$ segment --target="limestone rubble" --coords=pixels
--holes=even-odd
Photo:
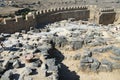
[[[61,75],[62,61],[65,60],[77,60],[79,61],[79,65],[78,69],[81,71],[88,71],[86,70],[93,72],[110,71],[110,72],[114,70],[115,69],[120,69],[120,41],[119,43],[120,37],[120,32],[114,28],[117,26],[110,26],[112,25],[106,26],[96,25],[92,23],[83,24],[79,24],[81,23],[81,21],[77,21],[63,20],[63,21],[52,23],[54,24],[45,25],[47,26],[43,29],[33,29],[27,32],[23,31],[21,32],[17,32],[13,34],[1,34],[1,38],[3,46],[0,47],[0,70],[1,80],[14,80],[12,79],[19,80],[37,80],[34,76],[34,75],[38,75],[46,79],[51,80],[57,80],[61,79]],[[66,53],[67,52],[61,53],[64,51],[68,51],[70,54],[70,52],[75,50],[76,54],[70,55]],[[19,76],[14,76],[17,75]]]

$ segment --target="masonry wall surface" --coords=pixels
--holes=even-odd
[[[99,20],[99,24],[108,25],[109,24],[113,24],[115,20],[116,13],[114,12],[103,12],[98,16]]]
[[[41,26],[49,23],[52,23],[57,21],[66,20],[69,18],[74,18],[76,20],[88,20],[90,13],[90,11],[84,6],[80,7],[82,6],[78,7],[74,7],[64,8],[58,8],[46,10],[42,10],[39,14],[35,14],[35,18],[32,17],[34,16],[29,17],[28,16],[26,20],[22,18],[17,18],[17,21],[16,19],[12,19],[6,20],[5,21],[6,24],[0,24],[0,33],[12,33],[23,30],[29,30],[30,27],[36,27],[43,28],[43,26]]]
[[[33,17],[28,17],[28,20],[26,20],[22,18],[18,18],[17,22],[14,20],[6,20],[6,24],[0,24],[0,33],[11,33],[18,32],[22,30],[29,30],[31,26],[32,27],[36,26],[36,19],[33,19]]]
[[[27,18],[25,19],[22,18],[22,17],[11,19],[5,19],[4,24],[0,24],[0,33],[12,33],[17,32],[23,30],[29,30],[31,26],[32,27],[43,28],[45,24],[52,23],[57,21],[66,20],[69,18],[74,18],[76,20],[86,20],[84,21],[90,20],[94,20],[94,22],[97,21],[95,22],[99,24],[103,24],[105,25],[114,23],[114,22],[116,19],[116,12],[112,9],[104,9],[101,11],[96,12],[94,9],[91,11],[90,11],[91,9],[85,6],[72,6],[74,7],[60,8],[50,9],[46,10],[42,10],[37,12],[33,15],[25,17]],[[119,21],[118,18],[117,21]]]
[[[120,11],[119,9],[116,13],[115,20],[114,24],[120,24]]]
[[[36,16],[37,26],[39,27],[43,27],[41,26],[49,23],[52,23],[57,21],[66,20],[70,18],[74,18],[76,20],[88,20],[89,19],[90,11],[86,9],[87,10],[67,10],[69,11],[65,10],[67,11],[61,11],[63,12],[60,11],[52,13],[48,13],[39,15]]]

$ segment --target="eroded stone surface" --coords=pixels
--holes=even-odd
[[[6,37],[8,38],[4,40],[3,43],[5,47],[4,50],[0,45],[1,51],[1,56],[0,61],[1,59],[0,73],[3,77],[6,76],[6,72],[10,70],[15,70],[15,74],[16,73],[20,75],[18,79],[21,80],[25,80],[30,78],[28,77],[31,76],[33,77],[29,79],[35,80],[39,80],[39,79],[35,79],[36,76],[42,77],[40,79],[45,80],[46,79],[53,80],[57,80],[61,79],[61,75],[62,68],[67,69],[64,63],[64,61],[71,62],[70,66],[69,67],[77,68],[78,69],[74,71],[77,72],[77,70],[83,71],[100,72],[105,71],[103,72],[110,71],[110,72],[116,69],[120,69],[120,62],[119,64],[120,58],[120,46],[119,41],[120,39],[118,37],[120,32],[114,31],[114,34],[112,30],[115,27],[99,26],[95,26],[93,25],[91,26],[87,24],[78,24],[82,21],[73,21],[75,22],[64,20],[64,21],[58,22],[51,24],[47,25],[47,28],[43,29],[34,29],[26,33],[24,32],[16,32],[15,34],[11,34]],[[10,80],[8,77],[12,75],[7,75],[8,80]],[[79,62],[78,64],[74,64],[74,62]],[[63,79],[64,80],[64,75],[63,77],[62,75]],[[66,71],[69,72],[69,71],[70,70]]]

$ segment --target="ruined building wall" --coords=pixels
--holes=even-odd
[[[42,10],[35,13],[37,14],[33,15],[29,15],[29,17],[27,14],[26,19],[24,19],[21,17],[20,16],[12,19],[4,19],[4,23],[2,24],[0,24],[0,32],[3,33],[13,33],[17,31],[25,30],[29,30],[30,27],[40,27],[45,24],[54,22],[62,20],[65,20],[69,18],[75,18],[75,20],[88,20],[89,18],[89,13],[90,15],[88,8],[85,6],[71,6],[73,7],[54,8],[55,9]]]
[[[96,22],[97,12],[97,6],[95,5],[90,5],[89,8],[90,12],[90,16],[89,21],[92,22]]]
[[[16,18],[8,19],[4,19],[2,25],[0,22],[0,33],[13,33],[17,31],[25,30],[29,30],[30,27],[37,27],[42,28],[42,24],[43,25],[54,22],[68,19],[69,18],[74,18],[76,20],[87,20],[100,24],[108,25],[109,24],[113,24],[116,20],[116,23],[120,23],[120,11],[119,13],[115,11],[113,11],[115,10],[111,8],[103,9],[97,9],[97,6],[93,6],[94,5],[90,6],[80,6],[64,7],[56,8],[45,10],[38,11],[34,14],[32,14],[26,15],[25,19],[22,18],[24,17],[18,16],[14,17]]]
[[[116,14],[114,24],[120,24],[120,9],[118,9],[117,11],[116,9]]]
[[[89,18],[90,11],[88,10],[86,6],[72,6],[74,7],[60,8],[52,9],[39,11],[37,15],[36,16],[36,20],[38,24],[37,25],[39,26],[45,24],[54,22],[63,20],[67,20],[69,18],[74,18],[76,20],[88,20]]]
[[[98,12],[98,16],[97,19],[98,17],[97,21],[99,24],[108,25],[109,24],[113,24],[115,20],[116,12],[115,13],[114,9],[110,8],[106,8],[104,9],[100,9],[99,14]]]
[[[104,8],[106,9],[101,9],[98,17],[99,18],[98,22],[99,20],[99,24],[108,25],[109,24],[113,24],[115,20],[116,12],[115,13],[114,9],[110,8]]]
[[[28,16],[28,14],[25,19],[21,16],[16,16],[15,18],[11,19],[4,19],[3,23],[0,24],[0,32],[3,33],[12,33],[23,30],[29,30],[30,27],[32,27],[36,26],[36,20],[33,15]]]

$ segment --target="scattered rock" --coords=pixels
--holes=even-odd
[[[113,46],[112,50],[113,52],[113,54],[117,55],[115,56],[120,56],[120,48]]]
[[[33,59],[34,55],[33,57],[33,54],[28,54],[24,56],[26,61],[29,62]]]
[[[114,69],[120,69],[120,64],[118,63],[112,63],[113,70]]]
[[[108,71],[112,71],[112,63],[109,61],[105,59],[104,58],[101,62],[102,65],[107,65],[107,69]]]
[[[3,73],[5,69],[1,66],[0,67],[0,74],[2,74]]]
[[[18,80],[25,80],[25,74],[21,74]]]
[[[108,70],[107,65],[105,65],[101,64],[98,70],[103,72],[107,72]]]
[[[107,46],[107,47],[95,48],[91,51],[94,53],[103,53],[111,50],[112,48],[112,46]]]
[[[82,63],[93,63],[94,59],[93,61],[93,58],[89,57],[86,57],[82,59],[81,62]]]
[[[55,42],[55,46],[59,47],[63,47],[67,44],[67,40],[64,36],[60,36],[58,37],[54,37],[53,40],[54,44]]]
[[[90,66],[90,64],[82,63],[80,63],[80,65],[79,69],[83,71],[87,70]]]
[[[93,63],[91,63],[90,69],[95,72],[97,71],[97,70],[100,66],[100,62],[96,59],[95,58]]]
[[[53,75],[53,79],[51,80],[59,80],[59,77],[58,73],[54,72],[53,71],[52,77]]]
[[[47,65],[44,63],[42,63],[41,68],[41,70],[47,71]]]
[[[118,61],[120,61],[120,57],[116,56],[110,56],[111,59]]]
[[[82,40],[80,41],[73,41],[69,44],[72,45],[72,49],[75,50],[81,49],[83,45],[83,41]]]
[[[92,57],[92,52],[90,51],[85,51],[83,55],[83,58],[88,57]]]
[[[12,80],[13,72],[12,70],[9,70],[7,71],[2,75],[1,80]]]
[[[80,54],[76,54],[73,56],[73,60],[80,60],[81,59],[81,55]]]
[[[30,67],[26,67],[23,73],[24,75],[25,73],[25,76],[31,75],[32,73],[32,69]]]
[[[9,67],[9,59],[8,59],[4,61],[3,64],[3,68],[8,69]]]
[[[40,67],[42,63],[40,60],[38,60],[32,63],[33,65],[33,67]]]
[[[21,66],[21,62],[18,60],[16,60],[13,64],[12,66],[15,68],[20,68]]]

